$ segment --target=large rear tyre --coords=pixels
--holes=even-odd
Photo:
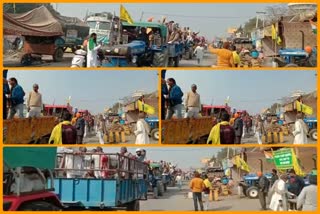
[[[309,136],[310,136],[312,140],[317,141],[317,131],[318,130],[314,129],[309,132]]]
[[[151,132],[151,136],[154,140],[158,141],[159,139],[159,129],[153,129]]]
[[[19,208],[18,210],[21,211],[59,211],[60,209],[60,208],[52,204],[45,201],[33,201],[31,202],[27,202],[23,204]]]
[[[139,200],[135,200],[135,201],[128,203],[128,205],[126,207],[126,211],[140,211],[140,205]]]
[[[300,67],[298,65],[290,63],[290,64],[285,65],[284,67]]]
[[[155,53],[154,53],[152,65],[154,66],[152,67],[167,67],[168,65],[168,57],[166,53],[157,52]]]

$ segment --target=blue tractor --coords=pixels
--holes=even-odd
[[[312,117],[308,118],[305,118],[304,121],[307,125],[309,129],[308,136],[309,134],[309,138],[310,136],[312,140],[317,141],[317,118],[315,117],[310,118]]]
[[[151,129],[150,130],[150,135],[154,140],[158,141],[159,139],[159,121],[158,117],[147,117],[149,118],[145,118],[145,120],[149,125]]]
[[[300,32],[302,36],[302,47],[301,49],[297,48],[293,48],[283,49],[279,50],[279,54],[280,58],[276,58],[273,60],[277,63],[279,67],[316,67],[317,65],[317,47],[313,47],[312,52],[313,53],[309,54],[305,51],[304,32],[300,30]]]
[[[156,67],[179,66],[179,62],[182,56],[183,50],[183,43],[179,42],[170,44],[166,43],[168,29],[166,25],[158,23],[148,22],[136,22],[132,24],[126,22],[122,22],[122,29],[123,32],[122,37],[122,44],[114,46],[108,47],[104,50],[105,59],[102,64],[103,67],[127,67],[135,65],[139,67],[146,66]],[[148,45],[146,41],[144,41],[136,36],[142,28],[148,29],[152,34],[152,40],[147,40],[151,43]]]
[[[255,174],[249,174],[245,176],[243,176],[243,180],[239,182],[239,186],[243,187],[242,188],[243,194],[247,197],[251,199],[255,199],[258,198],[259,189],[258,187],[258,183],[259,179],[257,175]],[[271,179],[272,175],[269,173],[263,175],[269,179]]]

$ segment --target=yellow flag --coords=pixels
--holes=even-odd
[[[302,102],[296,101],[296,107],[297,111],[299,111],[308,115],[312,115],[313,114],[313,110],[312,107],[306,105],[301,103]]]
[[[132,18],[131,17],[128,12],[123,5],[120,5],[120,19],[125,21],[129,23],[129,24],[133,24],[134,22]]]
[[[273,23],[272,27],[271,32],[272,30],[271,35],[273,40],[276,40],[277,35],[275,26]]]
[[[155,108],[149,105],[142,103],[139,99],[138,101],[138,105],[139,111],[142,111],[150,115],[156,114],[155,113]]]
[[[300,176],[304,176],[305,174],[302,170],[298,162],[298,160],[293,149],[292,150],[292,159],[293,169],[295,170],[296,174]]]
[[[238,155],[235,157],[235,165],[239,168],[240,168],[245,171],[250,172],[250,169],[247,163]]]
[[[280,45],[282,41],[280,37],[278,35],[277,40],[277,44]]]

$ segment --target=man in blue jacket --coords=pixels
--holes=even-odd
[[[182,92],[180,87],[176,85],[176,83],[175,79],[171,78],[170,77],[167,81],[167,83],[169,86],[169,94],[164,96],[166,97],[165,98],[168,102],[168,110],[166,119],[171,119],[174,114],[177,118],[182,118],[182,109],[183,107],[182,102],[183,92]]]
[[[23,102],[24,104],[24,99],[25,93],[23,89],[19,84],[18,86],[18,82],[16,78],[10,78],[9,80],[9,84],[11,87],[10,93],[8,96],[9,101],[10,105],[10,109],[8,119],[13,119],[16,113],[20,119],[24,117],[23,114],[24,107]]]

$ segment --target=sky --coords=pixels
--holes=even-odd
[[[246,110],[252,114],[260,113],[262,109],[269,108],[273,103],[280,102],[281,97],[291,96],[294,91],[301,90],[307,93],[316,90],[316,80],[315,71],[305,71],[301,70],[291,71],[236,71],[221,71],[173,70],[167,70],[166,74],[166,78],[174,78],[185,94],[190,90],[192,84],[196,84],[203,104],[223,105],[228,96],[230,97],[230,101],[229,106],[238,110]]]
[[[146,21],[149,17],[154,17],[154,21],[160,20],[163,16],[167,17],[167,20],[173,20],[181,26],[189,26],[194,31],[200,30],[202,35],[210,39],[216,36],[226,36],[228,27],[238,27],[249,19],[255,17],[257,12],[265,11],[265,7],[276,5],[274,4],[244,4],[246,3],[238,4],[223,4],[219,3],[205,4],[198,3],[190,4],[150,4],[145,3],[141,4],[124,4],[124,6],[134,20],[140,20],[141,16],[143,21]],[[57,4],[53,4],[60,14],[67,16],[77,17],[83,19],[87,12],[115,12],[118,16],[120,4],[101,4],[97,3],[87,4],[74,4],[59,3]]]
[[[191,167],[195,168],[199,168],[203,166],[201,160],[206,158],[210,158],[218,152],[222,148],[216,148],[218,147],[212,148],[208,147],[204,148],[186,147],[160,147],[154,148],[156,147],[148,147],[144,148],[147,152],[147,160],[158,161],[163,160],[170,163],[177,164],[178,168],[184,169],[188,169]],[[109,153],[115,153],[120,151],[120,147],[103,147],[104,152]],[[136,147],[127,147],[128,151],[135,155]],[[88,150],[94,149],[91,147],[87,147]],[[62,148],[59,148],[58,150],[58,151]]]
[[[20,71],[9,70],[8,74],[8,78],[13,77],[17,78],[19,85],[21,85],[26,93],[30,92],[34,83],[39,84],[39,90],[43,97],[43,103],[48,104],[65,105],[69,96],[71,96],[71,104],[74,108],[83,109],[87,109],[92,113],[102,113],[105,107],[112,107],[113,104],[119,102],[119,100],[137,91],[143,91],[147,93],[156,91],[158,84],[156,71],[138,71],[132,70],[126,71],[122,70],[114,71],[94,71],[90,70],[84,71],[69,71],[51,70],[53,71],[44,70],[28,71],[30,70]]]

